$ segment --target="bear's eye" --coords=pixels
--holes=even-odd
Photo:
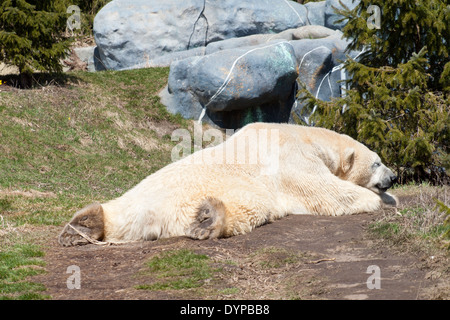
[[[381,166],[381,163],[379,162],[375,162],[373,165],[374,168]]]

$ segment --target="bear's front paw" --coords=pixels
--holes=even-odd
[[[190,225],[186,231],[187,236],[192,237],[190,238],[201,240],[215,238],[220,237],[222,232],[223,227],[225,218],[225,206],[221,201],[214,198],[208,198],[204,200],[197,210],[197,215],[193,223]]]
[[[381,200],[382,198],[383,205],[392,206],[398,207],[399,201],[397,197],[388,193],[385,192],[380,194]]]

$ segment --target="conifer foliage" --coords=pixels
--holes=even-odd
[[[298,96],[305,107],[315,111],[312,117],[315,125],[326,127],[347,134],[360,141],[378,153],[386,164],[396,169],[400,182],[429,180],[438,183],[447,183],[450,163],[448,151],[450,138],[450,61],[449,56],[450,34],[450,7],[445,0],[426,0],[420,1],[398,0],[393,1],[363,0],[352,10],[338,10],[349,21],[343,30],[345,37],[352,40],[348,49],[363,51],[357,61],[349,59],[345,61],[344,66],[350,78],[347,82],[347,89],[343,97],[329,101],[322,101],[317,99],[303,87]],[[366,9],[371,5],[378,5],[381,10],[381,29],[369,29],[366,22],[370,15]]]
[[[67,56],[71,40],[63,35],[66,28],[66,23],[68,15],[66,12],[67,7],[64,0],[2,0],[0,3],[0,61],[10,65],[17,66],[20,73],[21,85],[28,88],[31,84],[31,76],[33,72],[62,72],[62,66],[60,60]]]

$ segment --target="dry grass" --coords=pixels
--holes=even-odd
[[[56,194],[52,192],[43,192],[36,190],[31,189],[26,191],[18,190],[11,190],[5,189],[7,190],[0,190],[0,197],[16,196],[20,196],[28,198],[45,197],[49,197],[53,198],[56,197]]]
[[[0,216],[0,239],[4,236],[14,232],[18,234],[17,228],[16,228],[11,224],[7,222],[5,218],[1,215]]]
[[[383,216],[374,223],[371,227],[372,231],[393,243],[398,245],[405,244],[401,250],[423,251],[432,250],[441,247],[444,241],[441,236],[446,232],[447,228],[444,223],[446,216],[437,207],[436,199],[448,205],[450,201],[450,186],[431,186],[427,184],[398,187],[392,192],[399,197],[400,203],[397,212],[389,211],[385,211]]]

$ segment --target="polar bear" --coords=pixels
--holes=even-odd
[[[374,211],[385,205],[396,206],[398,200],[385,191],[397,180],[392,171],[382,164],[379,156],[351,137],[321,128],[287,124],[253,123],[244,127],[220,145],[198,151],[155,172],[118,198],[102,204],[96,203],[78,211],[59,236],[59,243],[65,246],[85,244],[92,240],[102,240],[108,242],[127,242],[181,236],[186,236],[196,239],[224,237],[247,233],[259,226],[290,214],[330,215],[335,216]]]

